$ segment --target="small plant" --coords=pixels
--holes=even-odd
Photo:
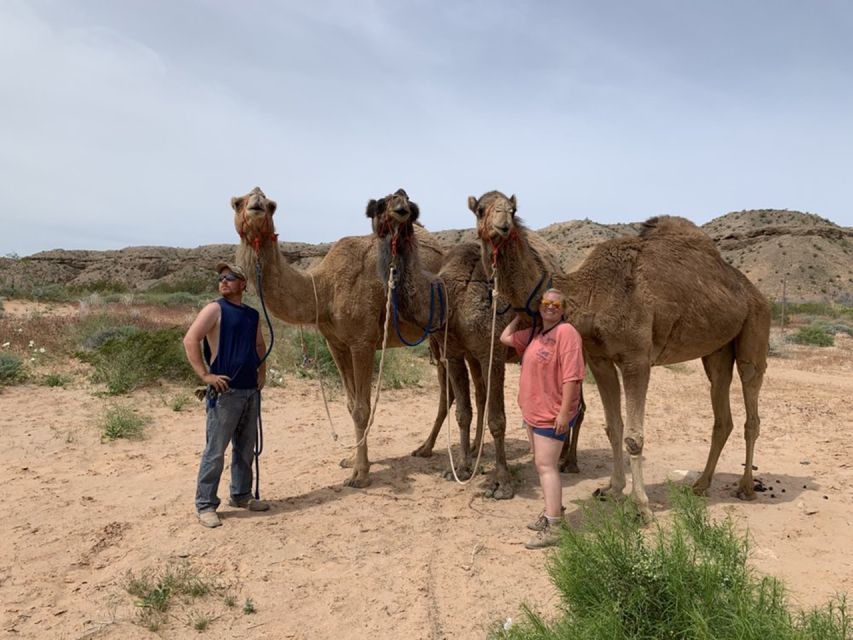
[[[243,608],[243,613],[247,615],[256,613],[256,608],[254,603],[251,598],[247,598],[244,603]]]
[[[193,628],[197,631],[201,632],[207,630],[211,622],[211,617],[205,614],[202,614],[195,619],[192,624]]]
[[[140,416],[136,414],[128,407],[119,405],[115,405],[107,409],[101,423],[102,441],[110,441],[122,438],[127,439],[141,439],[143,436],[144,428],[149,421],[147,417]]]
[[[21,359],[15,355],[10,353],[0,353],[0,386],[15,384],[24,380],[26,376]]]
[[[69,378],[61,374],[53,373],[44,375],[43,382],[44,386],[53,387],[63,387],[69,382]]]
[[[236,595],[229,593],[225,595],[223,600],[226,607],[230,608],[234,608],[236,605]]]
[[[173,411],[178,412],[182,411],[186,405],[190,402],[190,397],[185,394],[180,394],[171,399],[169,406]]]
[[[796,333],[789,337],[789,341],[798,344],[822,347],[834,346],[834,336],[822,326],[815,324],[799,328]]]

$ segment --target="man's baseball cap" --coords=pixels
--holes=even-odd
[[[216,266],[217,273],[221,273],[224,269],[229,269],[232,273],[238,277],[243,280],[247,280],[244,270],[238,265],[230,263],[223,262],[219,262]]]

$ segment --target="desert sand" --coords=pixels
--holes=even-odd
[[[261,460],[261,495],[273,505],[268,513],[251,513],[222,505],[223,526],[210,531],[197,524],[193,504],[197,466],[204,441],[202,404],[194,401],[176,413],[167,399],[191,390],[170,385],[149,389],[118,400],[153,418],[143,440],[101,443],[97,422],[107,405],[117,400],[99,396],[83,375],[63,389],[28,384],[0,389],[0,427],[4,438],[0,466],[6,511],[0,544],[0,608],[5,638],[158,638],[137,622],[138,608],[123,587],[128,570],[136,574],[184,562],[225,585],[237,596],[237,607],[227,609],[218,595],[174,607],[159,638],[483,638],[490,626],[518,616],[522,601],[549,615],[557,611],[558,597],[545,572],[546,552],[524,549],[529,532],[523,526],[541,509],[541,497],[515,401],[518,367],[510,364],[507,377],[508,456],[518,487],[515,499],[497,502],[482,497],[481,477],[464,487],[441,477],[448,464],[444,432],[432,459],[413,458],[408,454],[426,438],[436,410],[437,386],[432,379],[421,388],[384,392],[369,439],[372,485],[363,491],[340,486],[348,472],[337,465],[354,440],[342,393],[335,394],[329,405],[339,441],[333,441],[317,382],[288,377],[263,392],[264,451]],[[853,403],[853,339],[837,335],[835,348],[785,347],[785,357],[771,357],[760,402],[761,434],[756,447],[756,475],[769,489],[747,504],[732,497],[745,452],[741,431],[744,414],[737,377],[731,391],[736,427],[721,458],[708,501],[713,518],[729,517],[752,538],[751,562],[757,571],[784,579],[795,605],[808,608],[853,588]],[[705,464],[712,422],[707,383],[699,361],[653,370],[646,419],[646,482],[656,517],[667,519],[666,478],[688,478]],[[578,504],[608,480],[610,460],[600,400],[591,384],[587,387],[588,413],[579,442],[580,475],[563,475],[568,521],[578,524]],[[202,634],[190,626],[199,614],[212,619]],[[488,435],[483,462],[490,471],[493,451]],[[248,616],[241,609],[247,597],[258,609]],[[219,494],[226,501],[228,476],[226,468]]]

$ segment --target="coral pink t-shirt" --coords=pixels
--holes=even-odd
[[[571,324],[564,322],[530,339],[532,329],[519,330],[511,335],[513,345],[522,359],[518,399],[524,421],[532,427],[553,427],[562,403],[562,385],[570,381],[582,381],[585,375],[581,336]],[[577,412],[577,401],[570,409],[571,417]]]

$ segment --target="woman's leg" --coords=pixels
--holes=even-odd
[[[545,514],[548,518],[555,519],[562,517],[562,487],[558,464],[563,442],[555,439],[533,433],[534,460],[544,496],[545,508]]]

